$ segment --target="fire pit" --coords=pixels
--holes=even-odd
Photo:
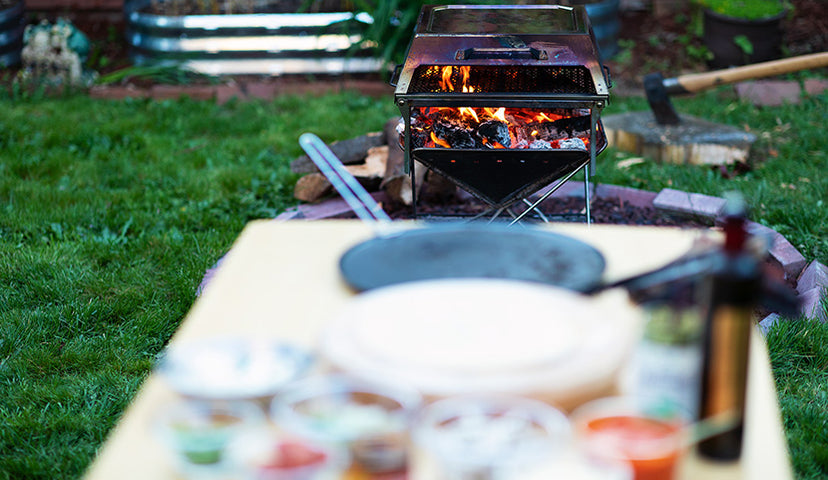
[[[391,84],[395,86],[395,101],[401,112],[400,143],[405,152],[405,170],[414,181],[414,160],[418,161],[489,204],[495,217],[505,210],[518,220],[537,205],[525,198],[557,180],[560,186],[581,170],[585,171],[585,186],[595,167],[595,156],[605,148],[607,143],[599,117],[609,98],[610,81],[607,69],[601,64],[596,43],[585,9],[581,6],[530,5],[522,6],[425,6],[422,10],[404,64],[398,66]],[[521,201],[531,206],[518,216],[508,207]],[[586,187],[586,215],[589,222],[589,193]]]

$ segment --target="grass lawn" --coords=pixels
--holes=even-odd
[[[103,101],[76,95],[58,99],[0,97],[0,479],[79,478],[151,368],[154,360],[194,301],[195,291],[206,269],[225,253],[248,220],[273,217],[291,204],[295,178],[287,164],[301,152],[296,140],[301,132],[312,131],[329,141],[380,130],[387,119],[398,113],[389,98],[378,100],[354,94],[284,98],[269,102],[215,104],[184,99],[156,102],[145,100]],[[710,168],[641,164],[621,169],[616,164],[627,156],[610,150],[599,158],[597,181],[657,191],[665,187],[717,195],[732,189],[743,191],[753,207],[753,218],[785,235],[806,257],[828,263],[828,174],[824,128],[828,115],[828,94],[806,98],[801,105],[761,109],[735,102],[728,88],[676,101],[680,111],[744,127],[760,135],[755,157],[759,160],[753,171],[729,180]],[[824,478],[828,473],[828,328],[813,321],[779,325],[768,338],[795,469],[799,478]],[[605,114],[647,107],[642,98],[615,99]]]

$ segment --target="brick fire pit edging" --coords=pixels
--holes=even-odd
[[[815,260],[810,262],[783,236],[774,230],[755,222],[749,222],[748,227],[752,233],[767,237],[771,246],[768,260],[772,267],[783,273],[786,281],[795,287],[800,303],[800,312],[806,317],[818,319],[823,322],[828,321],[821,307],[821,301],[828,290],[828,267]],[[591,194],[594,198],[613,198],[638,207],[651,207],[669,214],[689,216],[709,221],[714,224],[718,223],[726,201],[718,197],[666,188],[657,193],[632,188],[606,184],[590,184]],[[329,219],[350,211],[350,207],[339,197],[314,204],[303,204],[287,210],[275,218],[276,221],[299,220],[318,220]],[[559,189],[555,196],[584,196],[584,185],[568,183]],[[773,312],[759,322],[759,328],[764,332],[781,317]],[[371,195],[380,203],[387,199],[382,191]],[[544,194],[543,189],[535,195]],[[205,283],[211,271],[205,277]]]

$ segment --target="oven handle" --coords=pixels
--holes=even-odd
[[[397,87],[397,84],[399,80],[402,68],[403,68],[403,64],[399,64],[395,67],[389,82],[389,84],[393,87]]]
[[[610,69],[609,67],[604,65],[603,68],[605,75],[605,79],[608,88],[612,88],[613,86]]]
[[[546,51],[528,47],[526,48],[470,48],[457,50],[455,57],[456,60],[486,59],[523,59],[548,60],[548,55]]]

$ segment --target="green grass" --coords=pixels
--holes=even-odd
[[[743,193],[750,205],[752,219],[774,229],[783,235],[806,257],[828,264],[828,177],[825,173],[828,169],[828,143],[821,125],[828,121],[828,93],[803,99],[800,105],[787,105],[771,108],[758,107],[737,101],[730,87],[672,100],[679,112],[715,122],[739,127],[756,135],[758,139],[751,150],[751,172],[728,179],[718,169],[705,166],[686,166],[643,162],[628,168],[618,168],[617,163],[632,156],[609,149],[598,162],[597,182],[625,185],[652,191],[670,188],[718,196],[729,190],[736,190]],[[604,116],[626,111],[647,110],[647,104],[643,98],[617,99],[605,110]]]
[[[289,171],[288,162],[301,153],[296,139],[303,131],[312,131],[329,141],[380,130],[385,120],[397,113],[390,99],[374,100],[354,93],[316,97],[285,97],[269,102],[215,104],[184,99],[158,102],[143,100],[103,101],[74,95],[62,98],[0,97],[0,446],[0,479],[79,478],[145,377],[158,354],[194,301],[195,291],[206,269],[225,253],[248,220],[273,217],[290,205],[296,176]],[[726,89],[675,102],[681,111],[749,128],[762,137],[756,149],[757,167],[747,175],[727,180],[710,168],[643,164],[621,169],[616,163],[628,155],[608,150],[599,160],[597,181],[654,190],[667,187],[716,195],[733,188],[744,192],[753,205],[755,219],[784,233],[808,258],[828,262],[825,136],[827,96],[808,98],[801,106],[760,109],[735,102]],[[794,464],[801,479],[825,475],[825,451],[817,442],[824,437],[828,406],[825,390],[826,326],[809,322],[773,334],[770,343]],[[605,113],[647,108],[642,99],[616,99]]]
[[[346,95],[283,98],[272,103],[231,103],[224,106],[188,100],[153,102],[143,100],[118,102],[92,101],[84,97],[43,100],[0,100],[0,256],[0,478],[78,478],[148,372],[156,356],[188,310],[203,274],[229,247],[248,220],[272,217],[294,202],[289,161],[301,153],[296,139],[304,130],[315,131],[328,140],[351,137],[380,129],[394,111],[392,103]]]
[[[828,325],[813,321],[784,322],[771,330],[767,338],[771,361],[774,372],[794,469],[798,478],[821,479],[828,477],[828,415],[826,411],[828,400]]]

